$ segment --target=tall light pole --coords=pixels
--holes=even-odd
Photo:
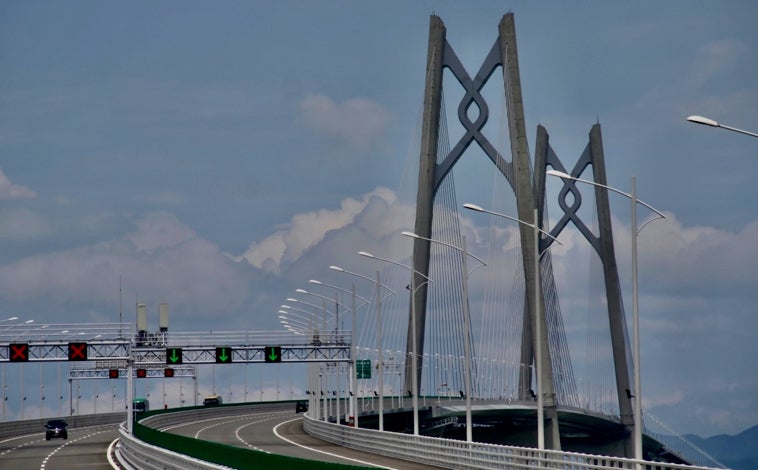
[[[349,386],[351,391],[349,396],[350,404],[350,416],[355,427],[359,427],[357,410],[356,405],[356,395],[357,391],[356,384],[356,338],[355,334],[356,328],[356,313],[357,309],[356,304],[356,298],[360,299],[366,305],[370,303],[368,300],[356,294],[355,285],[352,286],[352,290],[349,290],[313,279],[307,281],[312,284],[332,288],[352,295],[352,311],[351,334],[351,348],[350,375]]]
[[[325,329],[327,327],[328,321],[326,316],[327,314],[336,319],[338,317],[333,313],[328,311],[325,304],[321,306],[291,297],[287,297],[286,301],[306,305],[311,307],[324,313],[323,324]]]
[[[543,368],[542,359],[542,331],[543,315],[541,311],[541,279],[539,266],[541,253],[539,251],[539,234],[541,233],[547,236],[560,245],[562,243],[547,232],[539,228],[538,221],[538,210],[535,208],[533,212],[533,224],[514,217],[485,209],[477,205],[466,203],[463,207],[474,211],[486,213],[507,219],[524,225],[533,228],[534,238],[534,305],[534,316],[533,320],[535,332],[534,331],[535,357],[535,369],[537,392],[537,408],[538,450],[544,450],[545,446],[544,417],[544,405],[542,372]]]
[[[464,363],[465,385],[466,391],[465,395],[466,407],[466,430],[467,442],[473,442],[472,429],[471,398],[472,393],[470,364],[471,360],[471,349],[469,333],[470,331],[470,312],[468,298],[468,279],[473,271],[488,264],[486,262],[467,251],[465,236],[462,240],[463,247],[458,247],[443,241],[423,237],[412,232],[403,231],[402,235],[444,245],[463,253],[463,279],[464,313],[463,317],[464,343]],[[469,255],[481,263],[470,272],[467,269],[467,259]]]
[[[416,293],[419,288],[432,281],[429,277],[409,266],[395,261],[379,257],[367,252],[362,251],[357,253],[362,256],[381,261],[405,268],[411,271],[411,282],[410,286],[411,296],[411,324],[412,346],[411,358],[412,374],[412,389],[413,427],[414,435],[419,435],[418,399],[418,364],[417,360],[418,352],[417,347],[416,324],[415,297]],[[417,286],[416,283],[416,274],[424,277],[426,281]]]
[[[577,178],[563,172],[549,169],[546,174],[603,188],[629,198],[631,202],[631,239],[632,261],[633,305],[633,351],[634,373],[634,443],[635,459],[643,460],[642,433],[642,417],[641,404],[642,400],[641,385],[639,321],[638,300],[639,295],[638,291],[637,240],[642,228],[650,222],[659,218],[666,218],[663,213],[641,200],[637,199],[635,185],[635,177],[631,176],[631,192],[627,193],[612,187],[588,180]],[[658,216],[637,227],[637,204],[643,205]]]
[[[6,398],[7,400],[6,391],[7,389],[5,381],[5,363],[3,363],[2,368],[2,388],[3,392],[2,401],[2,418],[4,422],[6,419]],[[0,323],[18,320],[18,316],[12,316],[6,319],[0,320]]]
[[[397,294],[394,290],[381,283],[380,274],[377,270],[375,280],[362,274],[349,271],[337,266],[331,265],[329,269],[355,276],[370,281],[376,285],[377,303],[377,316],[376,314],[377,336],[378,371],[379,405],[379,432],[384,430],[383,422],[384,416],[383,410],[384,392],[383,374],[384,370],[382,347],[382,326],[381,313],[382,297],[380,287],[386,289],[392,294]]]
[[[355,317],[354,304],[352,309],[339,302],[336,292],[334,299],[302,289],[296,289],[296,292],[317,297],[333,303],[335,304],[335,311],[336,315],[335,324],[335,334],[334,341],[340,343],[342,338],[342,329],[340,324],[339,311],[340,307],[351,312],[353,314],[353,318]],[[335,366],[335,372],[337,384],[336,385],[337,392],[336,405],[337,411],[336,415],[339,423],[340,409],[340,403],[342,400],[342,390],[340,378],[341,376],[339,366]]]
[[[720,123],[712,119],[706,117],[695,115],[691,115],[686,118],[687,121],[695,123],[709,126],[714,127],[719,127],[728,130],[748,135],[754,137],[758,137],[758,134],[748,131],[728,126]]]

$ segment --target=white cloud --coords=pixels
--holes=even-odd
[[[49,315],[61,310],[81,308],[85,311],[111,308],[118,303],[118,287],[121,278],[127,296],[137,295],[140,300],[157,307],[158,302],[169,302],[173,311],[181,311],[184,318],[231,309],[241,304],[247,296],[249,281],[240,265],[230,260],[214,244],[202,239],[174,216],[166,213],[153,213],[135,220],[136,230],[119,238],[80,248],[37,255],[0,267],[0,296],[6,303],[43,302],[49,309],[38,314]],[[59,322],[86,321],[80,316],[73,318],[48,318],[47,321]],[[113,321],[112,312],[106,314]]]
[[[324,209],[317,211],[299,214],[293,216],[290,223],[283,229],[275,233],[258,243],[254,242],[250,245],[244,254],[237,258],[238,261],[245,260],[251,265],[268,272],[276,273],[280,271],[283,264],[291,264],[322,242],[329,232],[336,231],[352,224],[359,215],[369,207],[372,198],[379,198],[387,203],[394,201],[395,196],[390,190],[383,188],[378,188],[373,191],[364,195],[360,199],[348,198],[342,201],[340,208],[335,210]]]
[[[324,95],[318,94],[313,94],[305,97],[300,104],[299,110],[300,116],[309,128],[328,137],[346,143],[350,148],[364,149],[370,146],[382,133],[389,119],[389,114],[383,107],[371,100],[356,98],[339,103]]]
[[[0,167],[0,200],[4,200],[24,198],[32,198],[36,197],[36,192],[25,186],[12,183]]]

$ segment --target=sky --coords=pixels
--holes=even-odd
[[[668,219],[647,225],[638,237],[644,407],[680,434],[735,434],[758,423],[757,315],[758,293],[758,212],[753,174],[758,170],[758,138],[690,123],[684,118],[695,113],[741,129],[758,131],[758,39],[754,26],[758,5],[753,1],[581,2],[541,1],[382,1],[173,2],[1,1],[0,5],[0,318],[34,319],[33,325],[133,321],[135,302],[146,303],[155,327],[159,302],[170,304],[170,330],[281,331],[275,311],[311,278],[347,285],[327,267],[334,264],[365,274],[376,268],[355,254],[360,250],[392,255],[386,231],[400,192],[417,176],[408,173],[418,155],[429,17],[436,13],[446,24],[448,41],[472,76],[497,38],[497,25],[505,12],[515,14],[527,134],[532,151],[537,124],[547,127],[552,147],[569,168],[582,152],[592,124],[601,123],[609,185],[627,191],[634,175],[638,197],[664,212]],[[611,199],[627,311],[631,311],[629,277],[630,212],[627,199]],[[463,167],[458,200],[486,205],[477,189],[491,184],[491,170]],[[473,251],[484,256],[488,219],[462,213]],[[4,415],[19,417],[19,393],[9,386]],[[566,289],[564,311],[571,324],[573,298],[587,297],[580,287]],[[569,262],[576,237],[568,234],[555,262]],[[557,281],[573,287],[570,265],[557,268]],[[486,130],[496,142],[504,136],[494,116]],[[34,372],[25,374],[28,390],[42,387]],[[40,406],[32,394],[25,412]]]

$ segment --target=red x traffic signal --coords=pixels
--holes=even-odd
[[[29,360],[29,348],[28,343],[13,343],[9,345],[9,353],[8,357],[10,362],[25,362]]]
[[[115,379],[119,377],[119,370],[117,369],[109,369],[109,378],[111,379]]]
[[[165,368],[164,371],[164,377],[171,378],[175,377],[174,376],[174,369],[172,368]]]
[[[68,344],[68,361],[87,361],[87,342],[73,342]]]
[[[147,370],[145,369],[137,369],[136,372],[136,377],[139,378],[146,378],[147,376]]]

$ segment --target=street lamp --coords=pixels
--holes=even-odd
[[[387,290],[392,294],[397,294],[394,290],[381,283],[379,270],[376,273],[376,280],[362,274],[346,270],[338,266],[332,265],[328,269],[362,278],[376,284],[377,302],[377,313],[376,317],[377,339],[378,369],[379,407],[379,431],[384,431],[384,388],[383,375],[384,369],[382,347],[382,325],[381,314],[382,296],[379,287],[383,288]],[[357,418],[357,409],[356,411],[356,420]]]
[[[717,121],[704,117],[696,115],[691,115],[686,118],[686,120],[695,123],[709,126],[714,127],[718,127],[744,134],[754,137],[758,137],[758,134],[744,130],[732,127],[722,124]]]
[[[291,297],[287,297],[285,301],[306,305],[316,309],[324,313],[329,315],[334,318],[336,318],[335,314],[327,310],[325,304],[321,306]],[[324,328],[327,324],[327,319],[325,314],[323,320]]]
[[[417,357],[418,353],[417,348],[416,325],[415,297],[417,290],[426,284],[432,282],[430,278],[412,267],[395,261],[379,257],[367,252],[360,251],[358,255],[385,262],[408,269],[412,272],[410,289],[411,291],[411,324],[412,346],[411,358],[412,374],[412,396],[413,418],[414,435],[419,435],[418,399],[418,370]],[[416,274],[423,277],[427,280],[416,287]]]
[[[464,275],[463,279],[464,313],[464,358],[465,362],[464,369],[465,373],[466,403],[466,428],[467,442],[472,442],[473,438],[472,433],[471,396],[471,374],[470,370],[471,350],[469,333],[470,329],[470,313],[468,299],[468,279],[473,271],[488,264],[486,262],[467,251],[465,236],[462,241],[464,247],[458,247],[443,241],[423,237],[412,232],[402,231],[402,235],[444,245],[463,253],[463,271]],[[469,255],[481,263],[470,272],[467,269],[467,259]]]
[[[356,404],[356,396],[357,390],[356,385],[356,376],[357,372],[356,365],[356,338],[355,334],[356,328],[356,316],[357,308],[355,302],[356,298],[360,299],[367,306],[370,302],[366,299],[356,294],[354,283],[351,291],[337,286],[325,283],[311,278],[308,282],[312,284],[335,289],[352,295],[352,302],[351,343],[351,353],[349,386],[351,390],[350,397],[350,411],[354,426],[359,428],[358,421],[358,416]]]
[[[557,243],[563,244],[547,232],[539,228],[538,223],[538,211],[536,207],[533,212],[533,223],[529,223],[514,217],[485,209],[477,205],[466,203],[463,207],[474,211],[486,213],[507,219],[524,225],[533,228],[534,234],[534,307],[535,348],[536,350],[535,359],[535,368],[537,391],[537,404],[538,450],[544,450],[545,446],[544,419],[544,400],[542,388],[542,326],[543,316],[541,312],[541,285],[539,263],[540,265],[540,256],[544,253],[539,253],[539,234],[541,233],[547,236]]]
[[[615,188],[592,181],[574,177],[564,172],[549,169],[546,174],[564,179],[576,181],[607,189],[630,199],[631,203],[631,226],[633,301],[633,349],[635,398],[634,403],[634,441],[635,459],[643,460],[642,435],[642,417],[641,404],[642,398],[641,387],[640,352],[638,296],[637,238],[644,225],[660,218],[665,218],[664,214],[636,197],[635,176],[631,176],[631,193],[626,193]],[[659,216],[651,219],[637,227],[637,206],[638,202]],[[712,124],[695,120],[694,122],[710,125],[719,125],[714,120]],[[707,119],[691,115],[691,118]]]

